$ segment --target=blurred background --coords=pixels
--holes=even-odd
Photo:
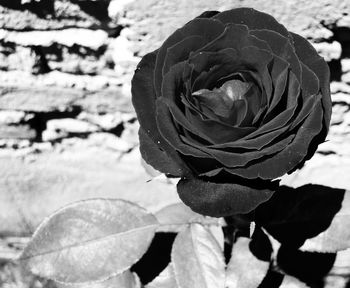
[[[315,183],[350,189],[350,0],[320,0],[316,1],[298,0],[280,1],[274,0],[29,0],[0,0],[0,272],[0,287],[42,287],[40,283],[22,279],[8,262],[15,257],[25,241],[44,217],[66,204],[81,199],[96,197],[111,197],[132,200],[154,211],[169,203],[179,201],[173,186],[166,182],[147,181],[152,177],[143,168],[138,150],[138,124],[131,102],[130,83],[135,67],[143,55],[157,48],[170,33],[206,10],[224,10],[243,6],[252,7],[271,14],[289,29],[307,38],[328,63],[331,71],[333,110],[332,123],[327,142],[321,145],[316,155],[299,171],[283,179],[288,185],[297,186],[307,183]]]

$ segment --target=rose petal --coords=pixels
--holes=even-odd
[[[195,18],[210,18],[214,16],[219,13],[221,12],[218,11],[206,11],[204,12]]]
[[[177,191],[182,201],[194,211],[201,214],[216,217],[220,217],[237,214],[244,214],[249,212],[256,208],[260,204],[268,200],[273,195],[274,191],[267,189],[258,189],[232,183],[215,183],[197,179],[181,179],[177,185]]]
[[[184,175],[183,170],[183,166],[174,161],[167,153],[159,148],[142,128],[139,129],[140,150],[142,158],[150,165],[157,170],[163,173],[168,174],[179,177]]]
[[[322,128],[323,111],[320,98],[319,96],[316,105],[310,114],[298,129],[295,137],[291,144],[289,145],[282,151],[263,161],[252,164],[244,168],[234,169],[225,169],[231,174],[250,179],[260,178],[263,179],[274,179],[279,177],[290,171],[303,161],[308,156],[308,149],[312,140],[321,132]]]
[[[230,75],[238,69],[241,64],[241,61],[239,61],[237,51],[232,48],[228,48],[217,52],[204,52],[200,54],[190,57],[189,62],[193,67],[195,73],[192,75],[191,80],[192,85],[191,87],[193,93],[201,89],[213,89],[216,85],[219,79]]]
[[[243,120],[246,113],[241,115],[242,110],[238,109],[235,109],[235,105],[243,106],[244,110],[248,110],[247,109],[244,96],[250,89],[251,91],[252,83],[243,82],[239,80],[230,80],[225,83],[220,87],[212,90],[202,89],[192,94],[198,100],[200,106],[205,106],[223,119],[228,119],[231,115],[235,118],[237,118],[240,120],[236,120],[232,118],[229,120],[232,124],[239,123]]]
[[[203,71],[211,70],[205,76],[207,77],[201,77],[200,82],[198,78],[192,87],[194,91],[205,88],[212,89],[208,85],[216,82],[221,78],[229,75],[235,72],[250,70],[256,70],[262,80],[262,84],[269,100],[272,95],[272,81],[267,67],[274,57],[268,51],[259,49],[250,45],[249,47],[245,47],[240,50],[240,55],[238,56],[234,48],[228,48],[215,52],[202,52],[199,54],[190,55],[189,62],[197,73],[197,75]],[[212,66],[216,64],[216,68]]]
[[[168,48],[164,61],[164,64],[162,70],[163,77],[169,71],[170,67],[178,63],[187,59],[191,51],[194,51],[203,46],[206,44],[206,40],[202,36],[194,35],[195,36],[190,36],[186,38],[172,46]]]
[[[289,66],[287,62],[276,56],[275,56],[271,65],[272,66],[271,71],[271,76],[274,88],[273,96],[269,105],[268,109],[264,118],[263,123],[267,122],[286,109],[287,103],[286,101],[282,101],[283,98],[288,98],[289,94],[285,95],[285,92],[289,78],[294,77],[289,80],[288,86],[299,85],[298,80],[293,72],[290,73]],[[293,93],[290,97],[296,99],[299,94],[293,91],[289,91]],[[284,107],[279,107],[282,105],[284,104]],[[277,105],[279,109],[275,109]],[[296,84],[292,83],[295,82]]]
[[[238,125],[242,127],[253,126],[253,122],[254,118],[262,107],[261,108],[262,104],[261,93],[256,85],[252,85],[251,89],[244,95],[244,98],[247,102],[247,112],[244,118]]]
[[[197,123],[193,123],[192,119],[191,114],[189,114],[185,116],[175,104],[167,99],[163,97],[161,97],[159,101],[161,101],[165,104],[166,104],[172,116],[173,121],[178,125],[175,125],[182,128],[180,130],[185,129],[195,135],[205,140],[204,142],[215,143],[215,139],[212,139],[205,129],[201,129],[198,127],[194,125]]]
[[[318,93],[320,88],[319,87],[319,80],[314,72],[303,63],[301,63],[302,65],[302,77],[301,88],[303,92],[304,97],[306,97],[309,95],[314,95]]]
[[[232,141],[240,138],[255,130],[257,128],[244,128],[234,127],[224,123],[210,119],[203,119],[201,115],[195,114],[197,112],[191,112],[185,117],[176,104],[181,98],[177,96],[180,94],[179,87],[182,83],[182,72],[186,64],[185,62],[180,62],[172,67],[168,73],[164,77],[162,88],[162,95],[164,96],[158,99],[166,105],[171,113],[173,121],[175,120],[183,128],[213,144],[224,142]]]
[[[194,111],[202,114],[203,118],[208,119],[215,119],[213,120],[221,121],[219,117],[211,109],[205,105],[199,103],[199,101],[195,98],[191,100],[193,101],[189,101],[188,98],[183,95],[181,95],[181,101],[185,106],[185,110],[184,114],[187,115],[191,112],[189,111]]]
[[[132,102],[136,112],[140,124],[148,134],[153,134],[150,136],[154,141],[158,141],[160,137],[156,124],[155,117],[155,94],[153,86],[153,71],[154,69],[157,51],[155,51],[144,56],[141,61],[136,68],[134,76],[132,80]]]
[[[270,111],[270,106],[262,122],[263,124],[258,130],[247,137],[251,139],[269,132],[273,131],[282,127],[286,125],[292,118],[295,114],[297,107],[298,103],[298,99],[301,98],[300,86],[296,78],[292,72],[290,72],[289,77],[288,89],[286,93],[285,97],[290,100],[289,103],[285,100],[279,103],[275,103],[274,110]]]
[[[156,115],[157,123],[159,130],[161,134],[164,138],[173,148],[179,152],[184,155],[192,156],[200,158],[210,158],[208,155],[199,150],[187,145],[183,143],[179,136],[179,132],[176,130],[175,126],[174,121],[167,105],[164,101],[164,97],[159,97],[156,102]]]
[[[217,143],[223,141],[233,141],[234,139],[238,139],[250,133],[256,129],[255,127],[234,127],[224,123],[217,121],[209,119],[204,119],[199,115],[194,114],[194,112],[189,111],[189,114],[185,116],[180,110],[173,102],[168,99],[161,97],[158,101],[165,104],[168,108],[171,113],[173,121],[179,125],[179,127],[183,128],[207,141],[212,144]]]
[[[307,40],[295,33],[290,33],[293,37],[294,41],[294,46],[299,59],[315,73],[319,79],[321,92],[322,92],[322,104],[324,112],[325,126],[326,131],[328,131],[332,110],[332,105],[330,95],[330,90],[329,86],[330,76],[329,68],[327,64],[322,57],[319,56],[317,52],[314,48]]]
[[[247,165],[247,163],[276,153],[286,148],[288,144],[290,144],[295,136],[290,134],[283,139],[271,145],[266,147],[260,151],[249,151],[245,152],[239,151],[238,153],[234,153],[231,151],[228,152],[220,149],[213,149],[208,146],[200,145],[190,141],[190,139],[184,138],[183,139],[184,142],[210,155],[220,163],[226,167],[230,168],[237,167],[241,167]]]
[[[270,15],[256,10],[251,8],[238,8],[222,12],[214,16],[213,18],[218,20],[225,24],[232,23],[239,24],[243,24],[247,26],[251,30],[258,29],[262,29],[271,30],[276,32],[292,40],[292,38],[287,30],[284,26],[277,22],[277,20]]]
[[[156,112],[155,103],[155,94],[153,86],[153,72],[157,50],[144,56],[136,69],[135,74],[132,80],[132,102],[136,112],[140,125],[144,130],[150,139],[159,147],[170,156],[175,166],[181,167],[178,174],[173,176],[183,176],[189,174],[189,169],[176,152],[162,137],[158,130],[155,117]]]
[[[289,38],[287,38],[278,33],[274,31],[270,30],[258,29],[260,30],[251,30],[249,33],[266,42],[271,48],[273,53],[281,58],[290,64],[291,69],[296,76],[299,82],[301,80],[301,66],[298,57],[295,52],[294,48]]]
[[[190,112],[186,117],[195,129],[197,129],[198,133],[204,134],[208,136],[212,144],[216,144],[234,141],[243,137],[256,130],[256,127],[235,127],[222,122],[216,121],[212,119],[203,119],[200,115]]]
[[[192,76],[192,83],[194,78],[204,71],[209,71],[214,65],[223,64],[227,62],[232,62],[236,65],[238,58],[238,53],[236,49],[232,48],[225,48],[218,51],[213,52],[209,51],[202,51],[201,53],[191,54],[188,61],[192,68],[195,73]],[[199,87],[200,90],[206,87]],[[230,67],[233,65],[231,63]]]
[[[271,51],[270,46],[264,41],[254,36],[249,34],[248,28],[246,25],[234,24],[227,24],[224,31],[216,38],[195,52],[193,53],[208,52],[208,51],[212,52],[221,50],[225,48],[233,48],[239,50],[245,47],[252,46],[264,50]]]
[[[224,29],[224,25],[220,22],[212,19],[213,18],[196,18],[185,25],[181,28],[175,31],[163,44],[160,48],[157,55],[156,64],[154,72],[154,80],[155,90],[158,98],[161,94],[161,84],[163,79],[162,75],[162,71],[165,57],[166,57],[167,49],[187,37],[197,35],[201,36],[209,42],[216,38],[217,36],[221,34]]]
[[[256,150],[260,150],[270,143],[271,142],[277,137],[285,133],[289,128],[287,125],[286,127],[276,130],[268,132],[263,134],[258,137],[250,139],[246,139],[245,137],[234,142],[228,142],[228,143],[212,145],[211,145],[207,147],[218,149],[235,152],[238,153],[242,153],[247,150],[249,151]]]

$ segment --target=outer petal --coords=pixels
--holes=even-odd
[[[156,113],[158,125],[161,134],[168,142],[172,147],[184,155],[193,156],[199,158],[210,158],[209,156],[201,151],[183,143],[183,142],[180,138],[179,133],[176,129],[174,125],[174,121],[167,105],[165,102],[163,97],[157,98],[157,115]]]
[[[205,45],[206,43],[205,39],[203,37],[196,35],[192,36],[190,36],[177,43],[171,47],[168,48],[167,53],[165,57],[163,66],[162,71],[163,77],[169,70],[172,66],[178,63],[187,59],[190,53],[191,52]]]
[[[225,24],[231,23],[238,24],[243,24],[247,26],[250,30],[259,29],[265,29],[274,31],[282,35],[291,39],[292,41],[292,37],[284,26],[277,22],[277,20],[270,15],[256,10],[252,8],[238,8],[222,12],[214,16],[213,18],[218,20]]]
[[[255,209],[260,204],[270,199],[274,192],[269,189],[259,189],[232,183],[214,183],[199,179],[181,179],[177,186],[177,190],[182,201],[194,211],[201,214],[216,217],[220,217],[237,214],[245,214]]]
[[[219,13],[221,12],[212,10],[210,11],[206,11],[201,14],[195,18],[210,18],[214,16]]]
[[[222,34],[202,48],[195,53],[205,51],[209,51],[213,52],[221,50],[227,48],[233,48],[239,50],[245,47],[254,46],[260,49],[265,49],[263,50],[271,51],[270,46],[265,42],[252,35],[250,35],[247,26],[243,25],[227,24]]]
[[[319,79],[320,83],[320,87],[322,95],[322,104],[324,111],[324,117],[327,133],[328,131],[332,109],[332,105],[330,95],[330,84],[329,86],[330,76],[329,67],[322,57],[319,56],[317,52],[313,47],[307,40],[295,33],[290,33],[293,37],[294,41],[294,46],[299,59],[315,73]]]
[[[320,99],[318,99],[316,106],[312,109],[312,113],[304,121],[298,129],[295,138],[290,145],[280,152],[262,161],[255,163],[248,164],[247,167],[238,169],[226,169],[229,173],[249,179],[254,179],[258,178],[265,179],[274,179],[281,176],[290,171],[304,161],[308,154],[311,141],[317,136],[318,136],[322,129],[322,123],[323,113]]]
[[[220,22],[215,20],[203,18],[196,18],[188,23],[184,26],[173,33],[163,44],[160,48],[157,56],[155,69],[154,72],[155,77],[154,82],[156,94],[159,97],[161,94],[162,72],[164,61],[167,53],[167,49],[172,46],[181,41],[185,38],[191,36],[197,35],[201,36],[209,42],[216,38],[217,36],[221,34],[224,29],[224,25]]]
[[[271,48],[274,54],[280,57],[286,61],[290,64],[291,69],[296,76],[300,83],[301,77],[301,68],[299,60],[294,50],[294,47],[289,39],[274,31],[268,30],[259,30],[254,30],[250,31],[250,34],[255,36],[262,40],[266,41]]]
[[[139,129],[140,150],[142,158],[150,165],[159,171],[163,173],[168,174],[175,176],[183,176],[183,167],[172,159],[167,153],[159,148],[142,128]]]
[[[166,171],[158,166],[154,168],[166,173],[173,173],[175,169],[171,168],[174,165],[181,167],[181,170],[177,169],[178,173],[172,175],[179,176],[189,175],[189,170],[178,154],[162,137],[158,130],[156,122],[155,94],[153,86],[153,73],[157,50],[144,56],[137,68],[134,76],[132,80],[132,100],[140,125],[147,135],[150,140],[157,144],[157,146],[167,153],[175,164],[169,166],[170,170]],[[146,146],[141,146],[145,153]]]

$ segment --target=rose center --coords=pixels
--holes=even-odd
[[[229,118],[232,113],[233,108],[240,102],[244,101],[244,96],[248,91],[251,87],[253,83],[249,82],[242,82],[244,81],[234,79],[226,82],[219,88],[214,88],[213,90],[203,89],[197,91],[192,94],[198,101],[202,109],[209,109],[217,115],[225,118]]]

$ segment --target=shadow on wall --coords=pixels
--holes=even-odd
[[[332,27],[327,27],[327,29],[331,30],[333,33],[332,41],[336,41],[340,43],[341,47],[341,55],[339,59],[333,59],[329,62],[328,63],[330,69],[331,75],[331,81],[341,81],[342,71],[341,59],[348,58],[350,58],[350,27],[334,27],[330,26]]]

